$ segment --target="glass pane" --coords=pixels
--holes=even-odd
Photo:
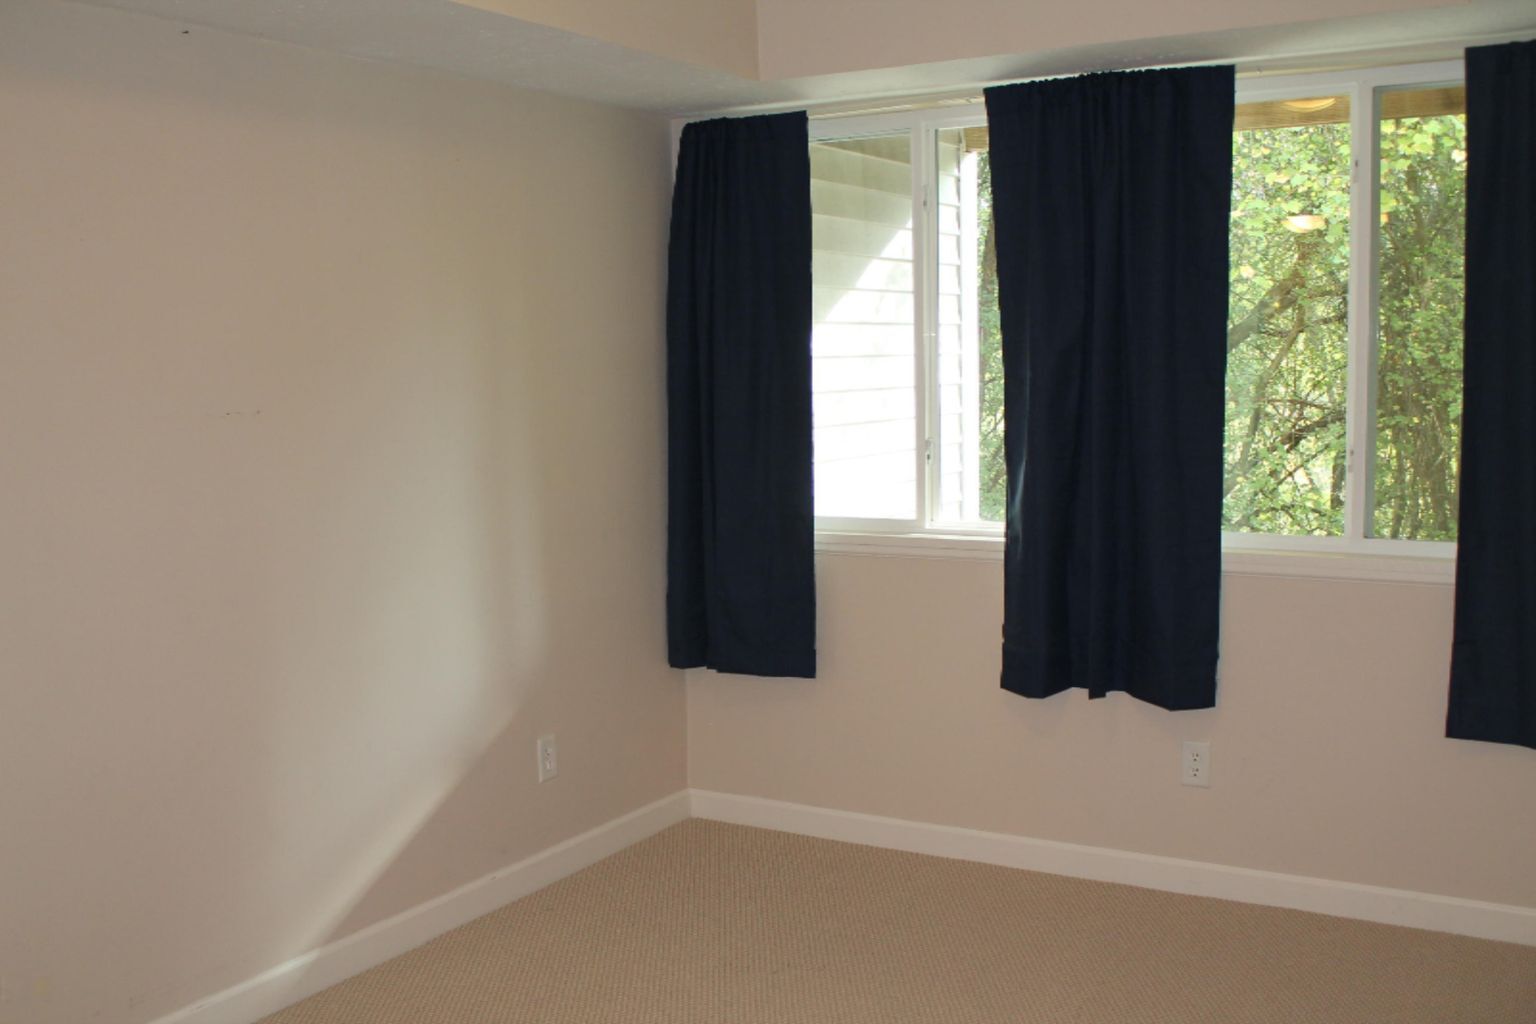
[[[1379,317],[1373,532],[1378,537],[1449,541],[1456,540],[1462,386],[1463,255],[1465,230],[1466,123],[1463,87],[1384,92],[1380,125],[1380,222],[1378,228]]]
[[[1239,105],[1235,125],[1230,262],[1230,294],[1223,520],[1226,530],[1299,535],[1341,535],[1344,527],[1345,439],[1350,153],[1349,102],[1346,96],[1318,96]]]
[[[1003,390],[995,247],[993,242],[987,130],[979,128],[942,129],[938,134],[938,230],[936,379],[938,406],[936,452],[938,484],[935,520],[952,523],[1001,522],[1004,516],[1006,479],[1003,452]]]
[[[816,515],[824,517],[912,519],[916,516],[916,433],[911,160],[909,133],[810,145],[813,222],[813,397]]]

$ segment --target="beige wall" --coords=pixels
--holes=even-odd
[[[758,0],[758,71],[764,79],[776,79],[1016,53],[1031,53],[1099,44],[1233,30],[1456,5],[1442,0],[1292,0],[1282,5],[1266,0],[1164,0],[1152,4],[1121,0],[1079,0],[1070,4],[1046,0],[969,0],[937,6],[922,0]]]
[[[663,252],[669,175],[666,125],[649,117],[71,4],[7,0],[0,12],[0,756],[0,1021],[33,1024],[143,1022],[677,790],[685,784],[684,683],[663,661]],[[535,783],[534,736],[558,734],[560,777]]]
[[[689,679],[690,783],[696,787],[921,821],[1526,906],[1536,906],[1534,760],[1531,750],[1443,739],[1452,588],[1226,576],[1224,583],[1222,655],[1218,709],[1172,714],[1118,694],[1091,703],[1081,690],[1034,702],[999,689],[1001,566],[985,562],[828,554],[818,560],[820,678],[814,681],[757,679],[692,672]],[[1212,741],[1213,787],[1207,790],[1179,785],[1180,745],[1186,739]]]
[[[718,69],[748,78],[757,77],[758,64],[757,5],[751,0],[610,0],[452,0],[457,3],[507,15],[695,65]]]

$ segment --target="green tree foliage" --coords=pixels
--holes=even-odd
[[[1239,131],[1234,138],[1234,176],[1231,223],[1224,524],[1227,529],[1289,534],[1337,534],[1342,532],[1346,451],[1345,432],[1350,157],[1348,127],[1343,123]]]
[[[997,269],[991,198],[990,154],[981,152],[978,161],[978,264],[980,276],[978,291],[980,402],[980,511],[982,520],[1003,521],[1006,507],[1006,472],[1003,417],[1004,399],[1000,314],[997,293]]]
[[[1464,115],[1383,120],[1381,127],[1381,259],[1374,534],[1385,537],[1454,541],[1459,488],[1466,135]]]

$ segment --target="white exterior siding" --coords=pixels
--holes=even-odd
[[[813,232],[813,387],[816,511],[823,517],[912,519],[915,515],[916,445],[911,170],[906,135],[811,145]]]

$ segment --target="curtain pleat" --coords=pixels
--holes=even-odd
[[[807,117],[802,113],[697,122],[686,126],[681,138],[672,210],[667,311],[669,431],[668,646],[671,665],[770,676],[815,675],[811,382],[811,222]]]
[[[1457,572],[1447,736],[1536,747],[1536,41],[1467,49],[1466,54],[1467,128],[1468,133],[1464,393]]]
[[[1003,688],[1039,698],[1076,686],[1097,698],[1118,690],[1173,711],[1214,706],[1217,667],[1229,221],[1235,81],[1231,66],[1108,74],[987,89],[1005,385],[1006,529]]]

